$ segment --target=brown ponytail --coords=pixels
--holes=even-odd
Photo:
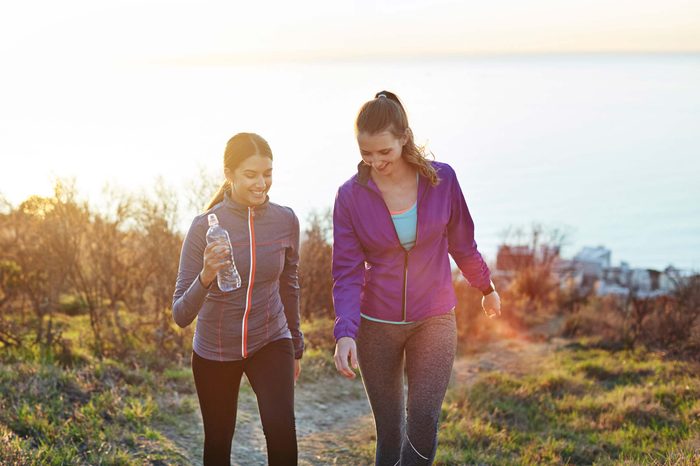
[[[225,193],[230,190],[230,182],[227,180],[225,180],[220,187],[216,193],[211,199],[205,209],[207,211],[217,204],[223,201]]]

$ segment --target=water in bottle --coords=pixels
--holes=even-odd
[[[236,268],[233,256],[233,252],[228,232],[224,228],[220,226],[216,214],[208,214],[208,220],[209,228],[206,234],[207,243],[218,241],[223,239],[229,248],[230,260],[230,265],[221,269],[217,274],[217,281],[219,289],[224,292],[233,291],[241,286],[241,278]]]

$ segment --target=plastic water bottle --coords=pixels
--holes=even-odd
[[[219,270],[217,274],[217,281],[219,289],[224,292],[233,291],[241,286],[241,278],[236,268],[233,256],[233,252],[228,232],[224,228],[220,226],[216,214],[208,214],[208,220],[209,228],[206,234],[206,239],[208,244],[223,239],[229,248],[230,260],[230,265]]]

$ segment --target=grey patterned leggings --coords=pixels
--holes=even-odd
[[[377,436],[376,466],[431,465],[437,449],[437,430],[441,407],[450,377],[456,350],[456,325],[454,311],[410,324],[399,325],[376,322],[362,318],[357,341],[358,359],[363,381],[374,416]],[[404,401],[404,365],[407,377],[408,395]]]

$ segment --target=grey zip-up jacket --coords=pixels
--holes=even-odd
[[[292,209],[266,201],[261,206],[249,207],[238,204],[226,194],[224,200],[194,219],[183,243],[172,309],[174,321],[181,327],[185,327],[198,317],[192,347],[198,355],[206,359],[228,361],[245,359],[269,342],[290,337],[294,345],[295,358],[301,359],[304,347],[303,337],[300,327],[298,268],[299,250],[299,221]],[[220,292],[215,279],[207,290],[197,277],[203,266],[203,253],[206,246],[207,217],[208,213],[216,213],[221,226],[228,231],[232,244],[235,263],[242,280],[241,287],[230,292]]]

